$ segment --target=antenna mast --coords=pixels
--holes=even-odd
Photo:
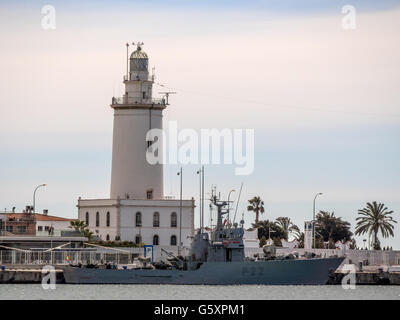
[[[127,54],[126,63],[126,81],[130,80],[129,79],[128,74],[129,56],[129,43],[126,43],[126,51],[127,49],[126,54]]]
[[[175,94],[178,92],[173,92],[170,91],[166,92],[159,92],[160,94],[164,94],[164,95],[166,99],[166,105],[169,105],[169,103],[168,99],[170,94]]]

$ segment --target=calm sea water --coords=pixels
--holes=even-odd
[[[330,300],[341,299],[381,299],[400,300],[400,286],[358,286],[353,290],[346,290],[339,286],[265,286],[247,285],[233,286],[163,285],[76,285],[58,284],[55,290],[44,290],[40,284],[0,284],[0,300],[13,299],[30,300],[34,299],[47,300],[45,299],[54,300],[61,299],[74,300],[91,299],[89,300],[103,299],[107,300],[114,299],[140,299],[151,300],[164,299],[168,300],[193,299],[237,299],[250,300],[265,299],[269,300],[312,299]]]

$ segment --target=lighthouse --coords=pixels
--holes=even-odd
[[[123,97],[113,97],[111,106],[114,110],[112,165],[110,198],[133,199],[161,199],[163,195],[163,169],[162,164],[149,164],[146,160],[146,154],[154,141],[146,140],[146,135],[150,129],[162,129],[162,117],[166,104],[164,99],[156,99],[152,97],[152,89],[154,77],[149,75],[149,61],[148,56],[142,49],[143,43],[138,42],[136,48],[127,59],[127,72],[123,80],[125,91]]]
[[[194,234],[194,213],[195,203],[193,198],[180,200],[173,197],[163,197],[163,163],[150,164],[145,156],[161,148],[162,141],[157,141],[157,135],[148,134],[151,129],[162,129],[163,110],[168,106],[168,97],[159,99],[153,98],[153,92],[154,76],[149,75],[149,58],[142,48],[143,43],[139,42],[133,52],[129,54],[129,45],[127,45],[127,61],[126,72],[123,78],[124,94],[120,97],[112,97],[111,106],[113,110],[113,133],[112,164],[110,197],[106,199],[102,198],[88,199],[80,196],[78,200],[78,214],[79,220],[84,222],[96,238],[104,241],[130,241],[135,243],[139,246],[143,244],[153,246],[155,250],[155,260],[159,251],[157,247],[165,248],[173,252],[179,252],[178,247],[188,247]],[[156,141],[158,146],[152,146]]]

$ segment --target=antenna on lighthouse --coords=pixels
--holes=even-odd
[[[126,52],[127,56],[126,63],[126,81],[128,81],[129,80],[128,73],[129,56],[129,43],[126,43],[126,47],[127,51]]]
[[[174,92],[168,91],[170,92],[159,92],[159,94],[164,94],[164,95],[166,99],[166,104],[164,105],[169,105],[168,99],[170,94],[175,94],[178,92]]]

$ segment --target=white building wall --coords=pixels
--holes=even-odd
[[[43,233],[47,227],[51,228],[52,226],[54,230],[72,230],[70,227],[69,229],[70,223],[69,221],[45,221],[37,220],[36,223],[36,232],[38,232],[40,226],[42,229]]]
[[[106,240],[109,234],[110,240],[114,240],[119,233],[121,241],[136,241],[136,235],[140,235],[143,243],[148,244],[153,244],[153,235],[159,235],[159,245],[164,246],[169,246],[172,234],[177,237],[177,242],[179,245],[180,224],[179,215],[179,200],[111,200],[106,199],[92,200],[86,200],[80,199],[78,203],[78,212],[79,220],[86,221],[86,211],[89,215],[89,223],[88,227],[94,234],[99,236],[102,240]],[[182,200],[182,242],[184,246],[190,246],[191,242],[191,237],[194,233],[194,200]],[[154,212],[159,212],[160,218],[160,227],[153,227],[153,218]],[[136,227],[136,212],[141,212],[142,216],[142,227]],[[176,212],[177,216],[177,227],[171,227],[171,216],[172,212]],[[106,227],[106,213],[110,211],[110,227]],[[99,212],[100,222],[99,226],[96,226],[96,213]]]
[[[143,244],[153,244],[153,239],[154,235],[158,235],[159,239],[159,245],[164,246],[170,246],[171,236],[175,235],[177,239],[177,244],[179,244],[180,226],[179,200],[141,200],[135,201],[121,200],[121,240],[135,241],[137,235],[141,236]],[[182,242],[185,247],[191,245],[191,238],[194,233],[194,201],[185,199],[182,203]],[[160,227],[153,227],[153,217],[155,212],[158,212],[160,216]],[[141,211],[142,217],[142,227],[136,227],[136,213]],[[171,216],[172,212],[176,212],[177,216],[177,227],[171,227]]]
[[[117,204],[117,200],[104,199],[88,200],[84,200],[80,199],[78,202],[78,219],[86,223],[86,213],[88,213],[89,219],[88,227],[91,232],[95,235],[99,236],[101,240],[107,240],[107,235],[109,236],[109,240],[115,240],[117,235],[117,215],[118,209]],[[110,226],[107,226],[107,212],[110,212]],[[99,225],[96,225],[96,217],[97,211],[99,214]]]

